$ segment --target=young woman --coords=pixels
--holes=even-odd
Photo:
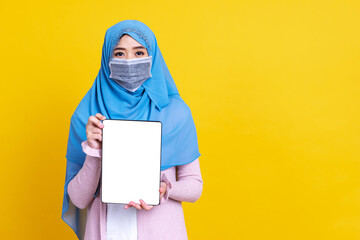
[[[91,88],[80,102],[71,118],[70,130],[66,155],[67,163],[62,214],[63,220],[72,227],[79,239],[95,239],[108,240],[112,239],[143,240],[182,240],[187,239],[187,234],[181,201],[194,202],[201,196],[203,186],[199,163],[199,154],[196,131],[190,109],[180,97],[175,84],[162,56],[153,32],[144,24],[135,20],[126,20],[118,23],[108,29],[105,36],[102,52],[101,68]],[[126,204],[106,204],[101,201],[101,187],[100,183],[101,169],[102,123],[103,119],[118,119],[162,121],[162,150],[160,196],[160,204],[156,206],[150,206],[140,199],[140,204],[133,202]]]

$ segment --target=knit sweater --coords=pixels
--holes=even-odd
[[[160,200],[160,204],[154,207],[150,210],[137,210],[137,230],[138,240],[187,240],[187,234],[182,206],[182,201],[189,202],[195,202],[200,198],[203,188],[203,182],[200,171],[199,158],[187,164],[171,167],[165,170],[161,171],[161,180],[167,184],[167,190],[164,195]],[[94,149],[89,146],[87,141],[83,141],[81,145],[86,157],[84,164],[75,177],[68,183],[68,192],[70,199],[75,206],[81,209],[87,208],[87,216],[84,240],[106,240],[106,234],[107,204],[101,201],[101,184],[98,192],[96,191],[99,185],[101,173],[101,149]]]

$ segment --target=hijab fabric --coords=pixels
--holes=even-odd
[[[100,113],[108,119],[162,121],[162,150],[161,171],[174,166],[190,163],[200,156],[195,125],[189,108],[179,95],[177,88],[160,51],[154,34],[144,23],[134,20],[124,20],[109,28],[106,32],[102,50],[101,67],[92,86],[77,106],[71,118],[66,157],[67,161],[62,213],[62,218],[74,231],[80,240],[80,230],[83,221],[80,210],[71,203],[67,190],[68,185],[82,167],[87,155],[82,151],[81,143],[87,139],[86,132],[86,124],[90,116]],[[123,34],[128,34],[147,49],[149,55],[152,59],[151,77],[144,82],[134,93],[123,88],[113,80],[109,78],[110,74],[109,63],[113,54],[113,50],[118,43],[120,38]]]

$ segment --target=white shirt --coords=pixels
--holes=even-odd
[[[112,204],[108,203],[107,206],[106,236],[106,240],[137,240],[137,218],[136,214],[137,208],[131,207],[124,209],[125,204]]]

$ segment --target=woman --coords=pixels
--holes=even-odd
[[[196,131],[190,109],[180,97],[175,84],[165,63],[153,32],[143,23],[133,20],[126,20],[118,23],[108,29],[105,36],[102,52],[101,68],[91,88],[81,101],[72,116],[66,157],[67,163],[62,216],[63,220],[72,227],[79,239],[131,239],[146,240],[153,239],[160,240],[165,239],[180,240],[187,239],[186,230],[181,201],[194,202],[201,196],[203,183],[200,172],[198,147]],[[101,202],[101,189],[100,185],[101,161],[102,119],[117,119],[162,121],[162,147],[160,204],[156,206],[150,206],[141,200],[139,205],[133,201],[128,204],[108,204]],[[83,223],[86,217],[86,223],[85,228]]]

